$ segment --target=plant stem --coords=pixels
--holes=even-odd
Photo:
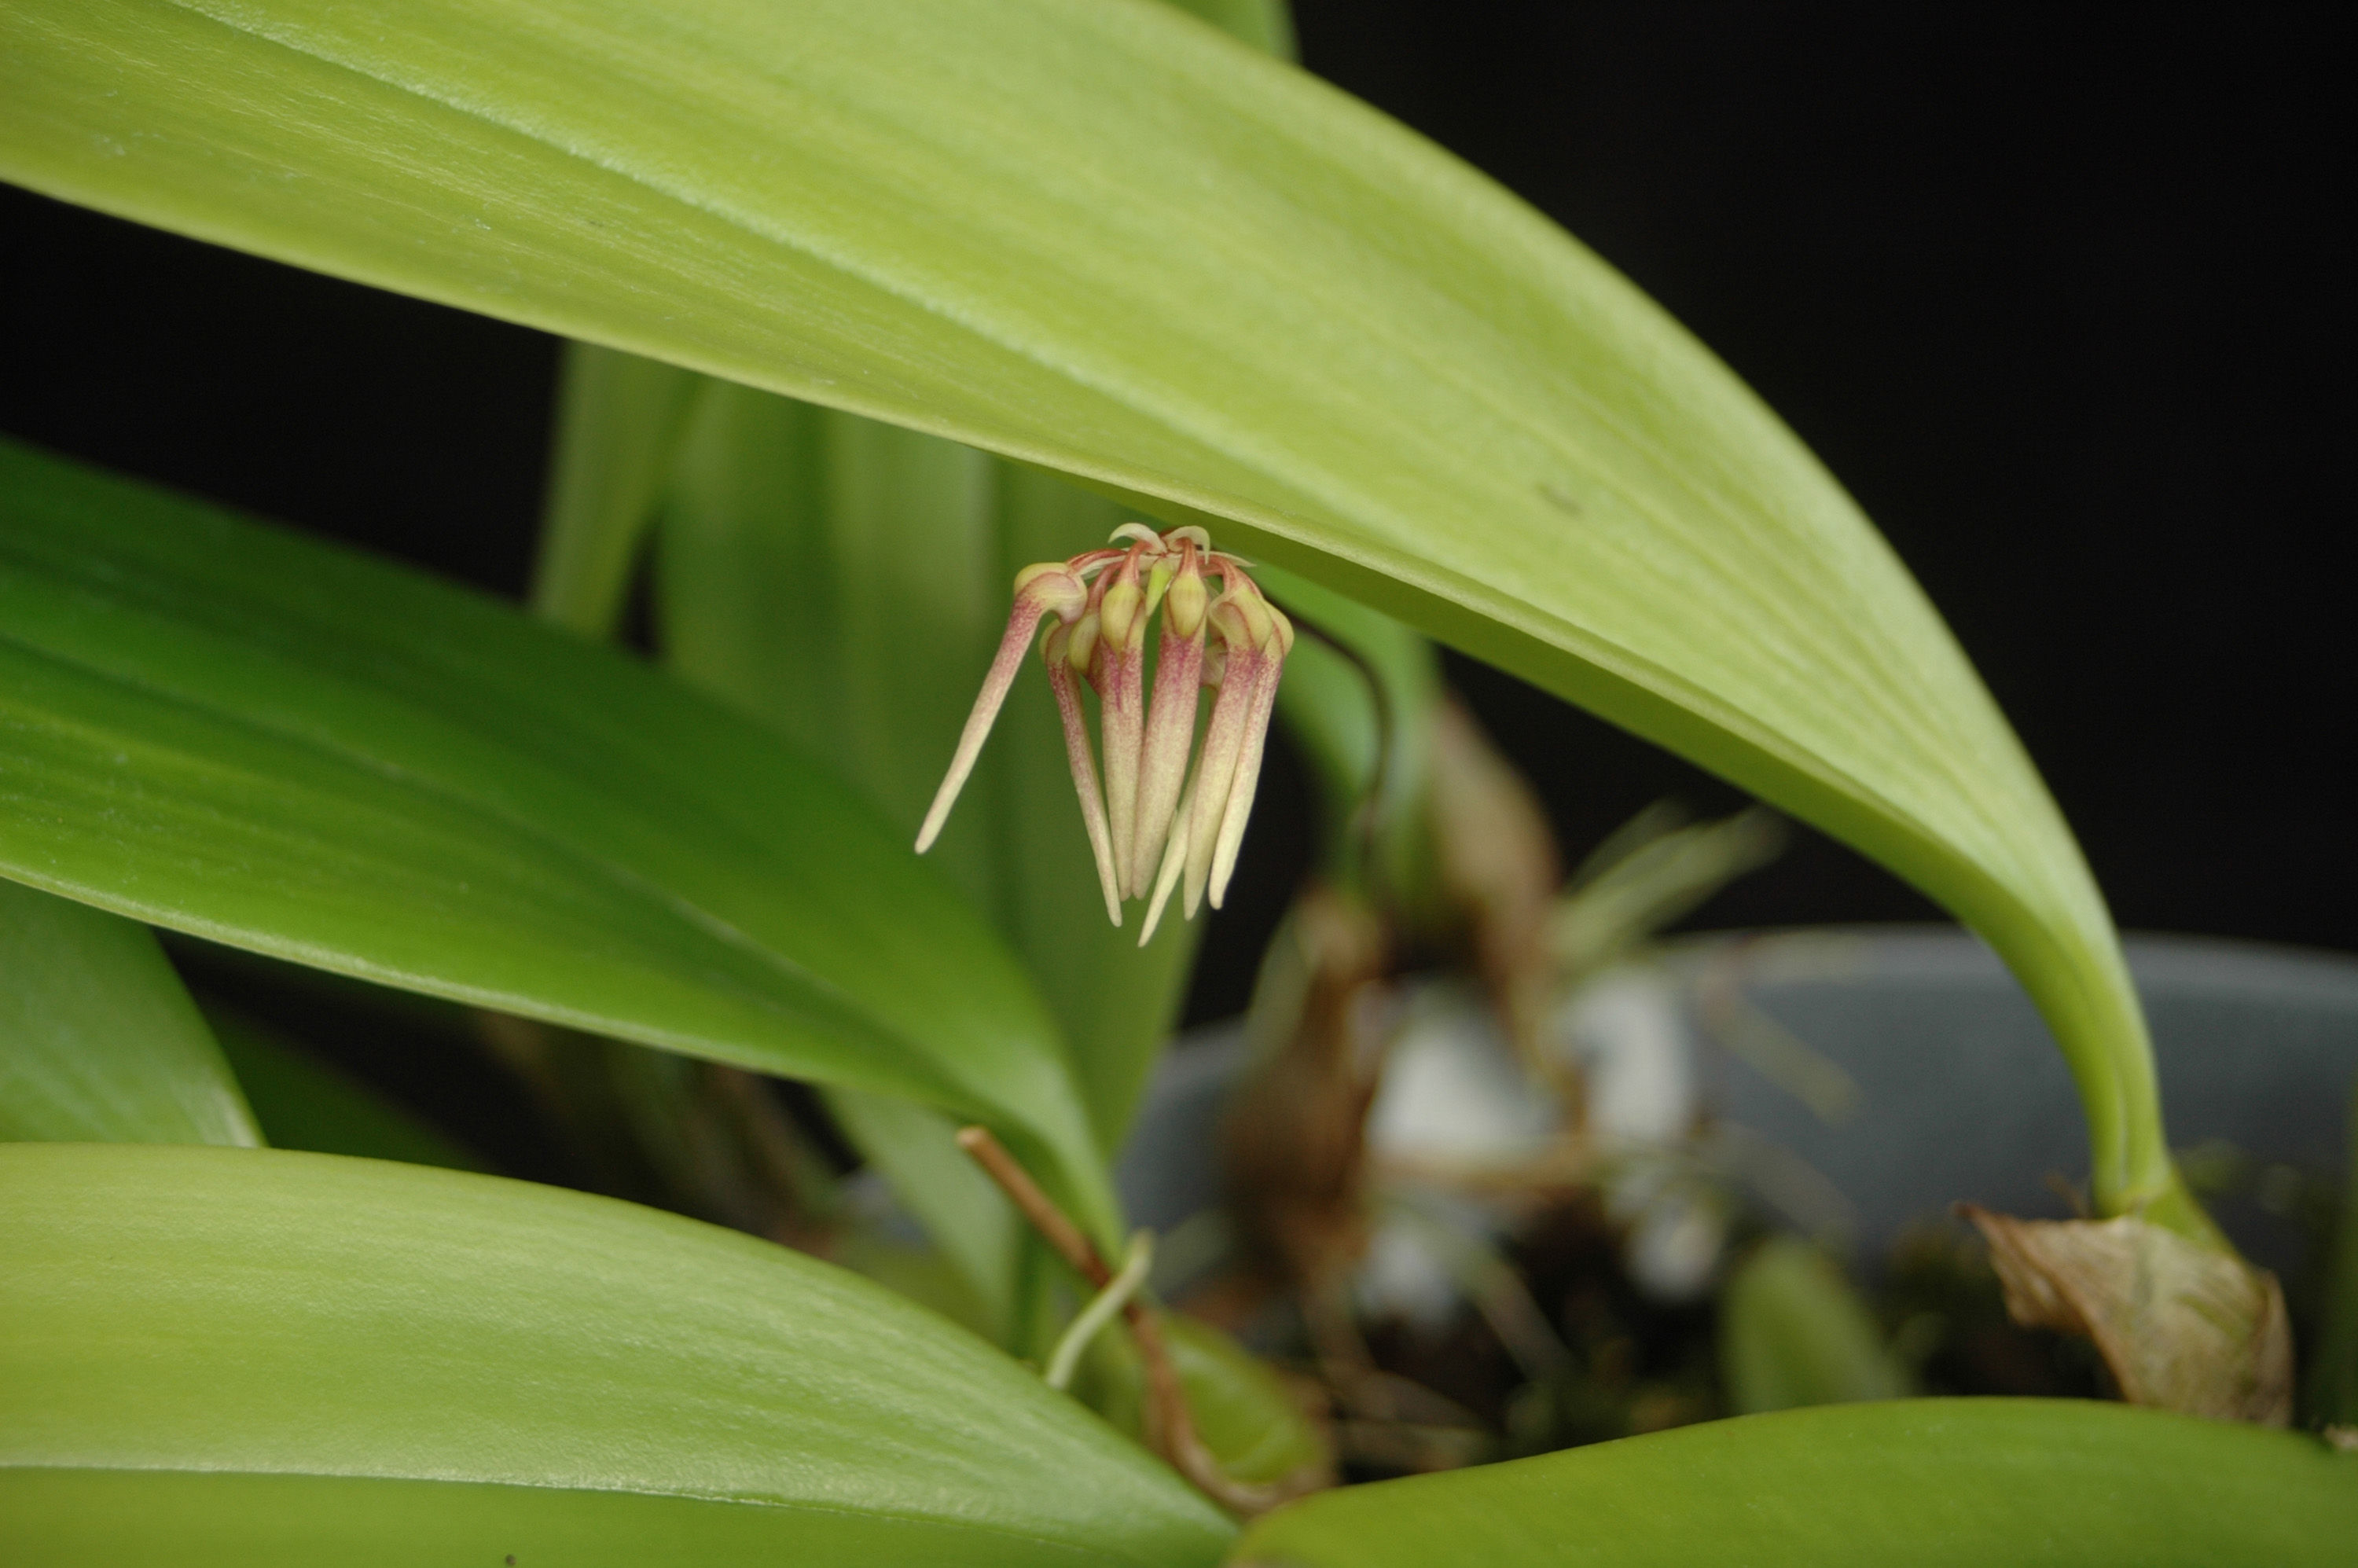
[[[1252,1518],[1323,1484],[1323,1473],[1310,1471],[1267,1485],[1243,1484],[1228,1476],[1196,1433],[1182,1383],[1155,1314],[1133,1293],[1120,1305],[1143,1364],[1147,1395],[1146,1427],[1152,1449],[1208,1498],[1242,1517]],[[957,1134],[957,1144],[1001,1186],[1012,1203],[1096,1292],[1105,1292],[1116,1278],[1102,1256],[988,1129],[970,1125]]]

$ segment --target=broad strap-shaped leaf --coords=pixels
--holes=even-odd
[[[1217,1557],[1229,1528],[1171,1472],[968,1333],[849,1272],[745,1236],[604,1198],[427,1167],[281,1152],[20,1144],[0,1156],[0,1521],[10,1562],[216,1561],[259,1564],[432,1560],[458,1519],[474,1525],[465,1562],[639,1562],[1201,1564]],[[192,1553],[173,1525],[217,1554]]]
[[[2143,1024],[2100,895],[2038,775],[1935,611],[1846,494],[1730,373],[1615,272],[1510,196],[1392,122],[1165,7],[1130,0],[396,0],[359,7],[297,0],[17,0],[0,20],[0,175],[117,214],[972,442],[1137,496],[1162,516],[1230,518],[1221,541],[1299,570],[1682,752],[1860,847],[1956,910],[2008,957],[2070,1052],[2090,1116],[2097,1200],[2193,1225],[2168,1161]]]
[[[13,882],[0,881],[0,1141],[256,1144],[262,1141],[252,1113],[212,1034],[150,932],[139,924]],[[0,803],[10,794],[7,776],[0,773]]]
[[[0,874],[162,925],[378,981],[755,1068],[917,1098],[1006,1125],[1098,1229],[1118,1234],[1109,1194],[1053,1025],[1004,947],[889,826],[798,752],[627,656],[539,624],[481,597],[165,493],[0,444]]]
[[[1230,1561],[1260,1568],[1434,1568],[1448,1564],[1545,1568],[1822,1568],[1832,1563],[2085,1568],[2098,1564],[2278,1568],[2344,1563],[2358,1533],[2358,1456],[2334,1454],[2313,1437],[2097,1402],[2011,1400],[1908,1400],[1822,1407],[1712,1422],[1530,1459],[1325,1493],[1271,1514],[1249,1531]]]

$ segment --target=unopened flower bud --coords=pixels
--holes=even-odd
[[[1106,589],[1100,606],[1102,634],[1113,647],[1125,651],[1142,644],[1145,600],[1144,591],[1133,577],[1126,577]]]
[[[1165,623],[1173,633],[1183,638],[1193,638],[1203,626],[1209,602],[1209,593],[1199,571],[1191,564],[1174,579],[1167,594],[1164,607]]]

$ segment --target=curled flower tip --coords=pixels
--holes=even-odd
[[[1078,692],[1078,681],[1069,644],[1074,634],[1072,629],[1061,624],[1052,627],[1043,643],[1043,652],[1062,722],[1070,768],[1092,849],[1109,922],[1118,928],[1122,925],[1120,892],[1102,796]]]
[[[918,854],[926,851],[938,836],[978,758],[1040,621],[1052,613],[1069,622],[1078,616],[1089,594],[1077,574],[1065,563],[1043,563],[1025,568],[1016,578],[1014,603],[999,649],[962,733],[953,760],[923,824],[915,846]]]
[[[1184,782],[1194,735],[1205,648],[1205,628],[1208,597],[1192,543],[1182,545],[1180,565],[1166,591],[1152,707],[1142,744],[1130,886],[1143,897],[1163,851]]]

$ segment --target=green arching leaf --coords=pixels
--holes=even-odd
[[[2006,1565],[2267,1568],[2342,1563],[2358,1531],[2358,1462],[2303,1435],[2092,1401],[1932,1400],[1823,1407],[1713,1422],[1514,1462],[1326,1492],[1269,1515],[1248,1532],[1230,1558],[1240,1568],[1432,1568],[1458,1563],[1557,1568],[1819,1568],[1825,1564]]]
[[[643,1493],[307,1475],[292,1476],[46,1468],[0,1471],[0,1527],[8,1530],[11,1568],[84,1568],[102,1563],[169,1563],[175,1568],[414,1568],[422,1563],[556,1563],[567,1568],[643,1568],[687,1562],[698,1568],[771,1568],[778,1563],[941,1564],[956,1568],[1109,1563],[1177,1567],[1207,1561],[1202,1553],[1137,1557],[1057,1550],[1038,1541],[882,1515],[801,1511]]]
[[[560,380],[547,496],[532,590],[534,611],[584,635],[606,636],[619,617],[688,406],[701,377],[666,363],[585,343],[568,343]]]
[[[1000,1124],[1092,1228],[1118,1235],[1112,1200],[1052,1022],[1001,944],[887,825],[798,754],[643,665],[460,590],[196,503],[0,444],[0,874],[146,920],[322,968],[737,1065],[919,1098]]]
[[[640,1561],[1207,1563],[1230,1530],[1176,1476],[963,1330],[846,1271],[752,1238],[612,1200],[427,1167],[285,1152],[26,1144],[0,1150],[0,1531],[13,1562],[65,1562],[90,1543],[168,1540],[175,1516],[220,1560],[259,1564],[384,1560],[388,1537],[409,1551],[450,1538],[443,1508],[479,1526],[467,1561],[546,1563],[600,1526],[664,1549]],[[92,1519],[78,1504],[103,1504],[126,1519]]]
[[[1295,58],[1296,41],[1288,0],[1168,0],[1174,7],[1203,19],[1261,52],[1288,59]]]
[[[276,1035],[270,1028],[233,1011],[209,1002],[203,1011],[270,1145],[283,1149],[342,1154],[473,1171],[487,1169],[479,1159],[365,1086]],[[14,884],[0,884],[1,893]]]
[[[257,1144],[261,1134],[221,1050],[152,934],[137,923],[12,882],[0,881],[0,1141]],[[0,804],[12,792],[0,773]]]
[[[2089,1116],[2098,1204],[2200,1228],[2168,1162],[2145,1030],[2102,900],[2054,804],[1946,628],[1847,496],[1733,375],[1617,275],[1511,197],[1388,120],[1164,7],[1114,0],[694,0],[627,10],[588,0],[398,0],[356,8],[295,0],[19,0],[0,22],[0,173],[45,192],[182,232],[948,436],[1135,495],[1164,518],[1228,517],[1222,542],[1303,573],[1685,754],[1878,858],[1974,924],[2022,977],[2069,1053]]]

